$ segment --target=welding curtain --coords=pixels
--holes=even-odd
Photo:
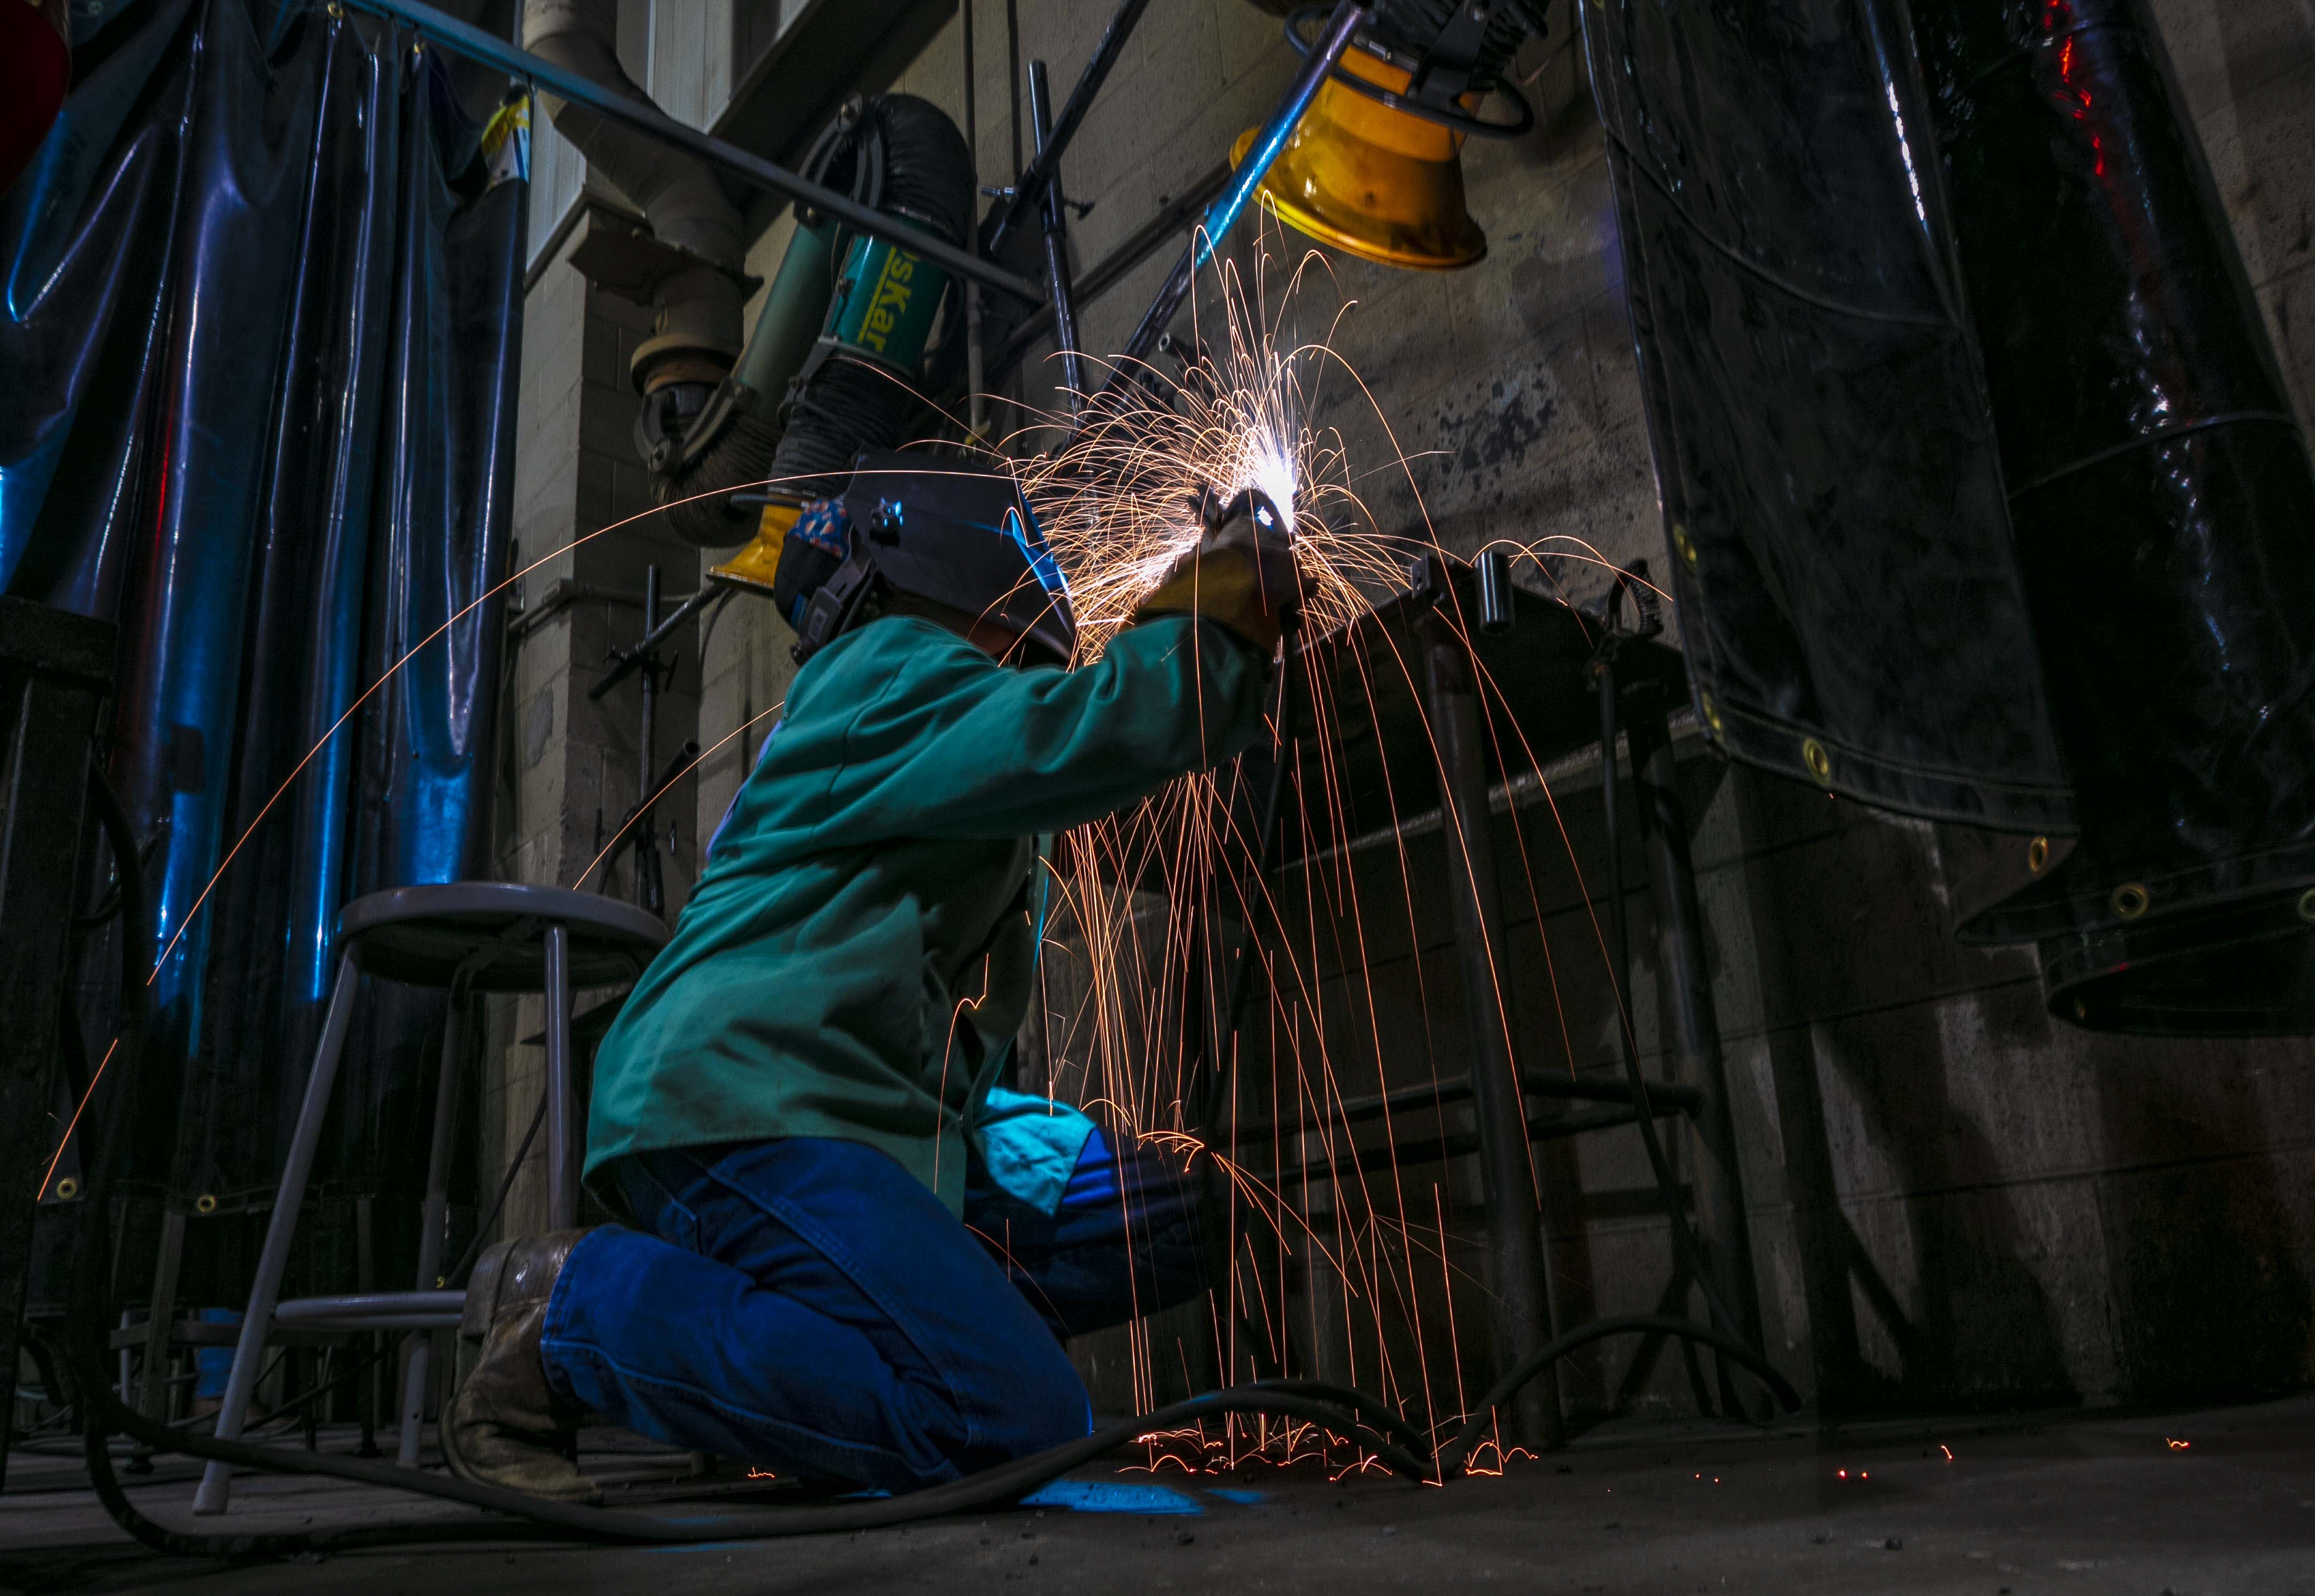
[[[1617,196],[1633,322],[1699,717],[1734,756],[1896,811],[1941,820],[1956,918],[1965,937],[2039,942],[2053,1011],[2078,1023],[2133,1031],[2215,1033],[2315,1030],[2315,478],[2229,228],[2153,28],[2132,0],[1610,0],[1580,7]]]
[[[438,59],[391,28],[237,0],[151,0],[83,47],[63,119],[0,208],[0,583],[11,593],[118,622],[124,638],[109,767],[146,842],[152,923],[134,930],[160,958],[142,1100],[100,1104],[130,1139],[121,1179],[204,1214],[262,1210],[278,1176],[332,978],[333,918],[350,898],[389,886],[485,876],[502,610],[494,601],[450,619],[502,575],[507,555],[524,204],[519,144],[484,143],[455,103]],[[365,994],[318,1173],[323,1195],[414,1190],[422,1178],[443,999],[371,984]],[[448,621],[450,628],[355,710],[361,690]],[[91,1051],[102,1050],[110,1015],[91,1013]]]

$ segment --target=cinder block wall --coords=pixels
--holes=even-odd
[[[2043,1015],[2031,952],[1963,950],[1949,936],[1934,831],[1690,753],[1683,765],[1771,1353],[1832,1411],[2217,1397],[2304,1384],[2315,1364],[2308,1279],[2315,1270],[2315,1051],[2303,1042],[2156,1043],[2089,1036]],[[1520,58],[1539,124],[1524,140],[1466,147],[1470,208],[1492,240],[1488,260],[1459,274],[1399,273],[1335,254],[1307,271],[1286,323],[1290,336],[1324,332],[1381,400],[1383,418],[1342,386],[1317,419],[1341,428],[1386,526],[1427,514],[1453,548],[1507,536],[1556,556],[1521,573],[1588,600],[1601,585],[1587,555],[1664,560],[1620,285],[1601,141],[1563,2],[1548,40]],[[2315,413],[2315,19],[2303,0],[2158,0],[2154,3],[2304,420]],[[1274,100],[1293,66],[1274,19],[1241,0],[1157,0],[1063,170],[1070,194],[1096,207],[1073,231],[1081,270],[1212,165]],[[1519,811],[1529,870],[1506,818],[1499,820],[1521,1036],[1530,1065],[1605,1071],[1615,1058],[1594,932],[1603,864],[1596,761],[1552,776],[1566,836],[1545,808]],[[1621,1132],[1559,1144],[1546,1154],[1562,1317],[1652,1308],[1671,1262],[1636,1142]],[[1353,985],[1382,994],[1377,1039],[1339,1062],[1351,1094],[1356,1070],[1460,1072],[1459,996],[1440,905],[1418,897],[1418,912],[1373,930],[1362,969],[1324,971],[1335,1005]],[[754,757],[789,678],[785,632],[763,606],[736,599],[704,640],[698,731],[704,745],[732,738],[701,768],[696,829],[706,837]],[[592,392],[625,428],[627,406],[585,386],[552,330],[616,316],[551,273],[532,290],[525,404]],[[1015,149],[1005,6],[974,0],[981,181],[1006,182]],[[1086,0],[1019,0],[1020,58],[1044,58],[1063,96],[1108,14]],[[1081,312],[1089,350],[1120,343],[1171,260],[1166,249]],[[962,22],[954,17],[898,84],[963,117]],[[578,477],[579,421],[526,434],[524,503]],[[1635,1012],[1652,1070],[1662,1030],[1645,893],[1634,890]],[[1467,1165],[1440,1183],[1457,1267],[1476,1259]],[[526,787],[510,845],[570,824],[572,799]],[[1131,1398],[1116,1338],[1083,1349],[1104,1407]],[[1571,1396],[1602,1403],[1624,1365],[1611,1354],[1572,1372]],[[1145,1343],[1186,1363],[1205,1324],[1176,1315]],[[1012,395],[1051,405],[1058,373],[1033,356]],[[1684,1405],[1687,1383],[1668,1359],[1642,1399]],[[527,736],[541,678],[520,675],[509,736]],[[784,222],[757,244],[750,269],[767,277],[785,244]],[[532,765],[557,765],[571,718],[558,712]],[[600,653],[595,640],[526,650],[561,646],[575,680]],[[741,1],[732,25],[762,35],[770,8]],[[545,853],[510,855],[509,868],[545,880]],[[678,113],[705,122],[723,80]],[[1273,253],[1297,261],[1308,241],[1273,234]],[[1466,1333],[1485,1313],[1458,1290]],[[1466,1339],[1469,1377],[1489,1358]]]

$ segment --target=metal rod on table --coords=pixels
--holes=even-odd
[[[1043,244],[1055,337],[1062,368],[1062,383],[1072,415],[1082,409],[1086,394],[1068,249],[1065,202],[1056,161],[1051,167],[1042,201]],[[1034,58],[1029,65],[1030,116],[1041,163],[1052,148],[1046,62]]]
[[[993,256],[1007,236],[1044,198],[1047,188],[1055,185],[1059,163],[1146,8],[1149,0],[1122,0],[1051,129],[1050,141],[1043,137],[1042,126],[1036,156],[1020,175],[1005,202],[981,225],[980,253]]]
[[[1034,305],[1045,297],[1039,285],[995,266],[891,215],[883,213],[753,154],[675,120],[649,102],[633,99],[514,46],[418,0],[346,0],[355,8],[400,22],[448,50],[622,123],[746,181],[802,202],[871,236],[891,242],[963,278]]]
[[[1490,832],[1491,810],[1477,699],[1470,673],[1468,643],[1435,614],[1424,623],[1425,685],[1432,731],[1440,755],[1454,929],[1473,1052],[1470,1078],[1475,1122],[1485,1185],[1490,1288],[1498,1302],[1496,1360],[1508,1369],[1550,1339],[1555,1328],[1543,1229],[1514,1046],[1503,927]],[[1504,1443],[1559,1447],[1565,1436],[1556,1371],[1548,1371],[1526,1386],[1512,1405]]]
[[[1340,0],[1322,35],[1220,197],[1214,202],[1126,344],[1117,363],[1121,372],[1148,359],[1191,289],[1196,270],[1210,260],[1220,240],[1227,235],[1356,32],[1370,20],[1370,8],[1353,0]]]

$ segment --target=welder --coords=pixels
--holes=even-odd
[[[1064,669],[1072,634],[1065,589],[1013,483],[890,461],[881,471],[864,461],[846,495],[811,505],[784,536],[774,594],[804,658],[778,723],[725,817],[676,931],[603,1039],[594,1068],[585,1181],[624,1222],[499,1243],[475,1270],[463,1332],[481,1351],[442,1420],[444,1452],[464,1477],[551,1497],[589,1501],[599,1492],[573,1460],[578,1426],[590,1414],[666,1443],[788,1475],[899,1492],[954,1478],[1088,1433],[1090,1404],[1062,1340],[1186,1299],[1210,1283],[1215,1250],[1184,1161],[1003,1082],[1039,935],[1026,896],[1036,838],[1091,821],[1243,750],[1262,734],[1264,682],[1300,590],[1285,518],[1255,491],[1206,501],[1202,537],[1093,663]]]

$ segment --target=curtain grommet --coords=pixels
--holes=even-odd
[[[206,1216],[215,1212],[218,1205],[215,1195],[208,1193],[203,1193],[197,1198],[193,1205],[196,1213]]]
[[[1821,785],[1829,790],[1832,785],[1832,764],[1827,751],[1822,742],[1813,737],[1803,740],[1801,751],[1803,763],[1814,779]]]
[[[2129,882],[2115,887],[2110,897],[2110,907],[2115,918],[2126,921],[2134,920],[2143,916],[2151,906],[2151,894],[2142,883]]]
[[[2309,888],[2301,894],[2297,900],[2297,912],[2302,920],[2315,922],[2315,888]]]
[[[52,1189],[56,1197],[61,1201],[73,1201],[80,1195],[80,1184],[75,1176],[65,1176],[56,1182]]]
[[[2047,866],[2049,853],[2048,838],[2044,836],[2036,836],[2028,843],[2027,850],[2027,866],[2030,873],[2038,874]]]
[[[1672,528],[1672,540],[1679,558],[1692,572],[1697,569],[1699,557],[1695,544],[1683,523],[1675,522]]]
[[[1709,691],[1699,689],[1699,705],[1703,719],[1712,734],[1718,736],[1724,732],[1723,721],[1715,698]]]

